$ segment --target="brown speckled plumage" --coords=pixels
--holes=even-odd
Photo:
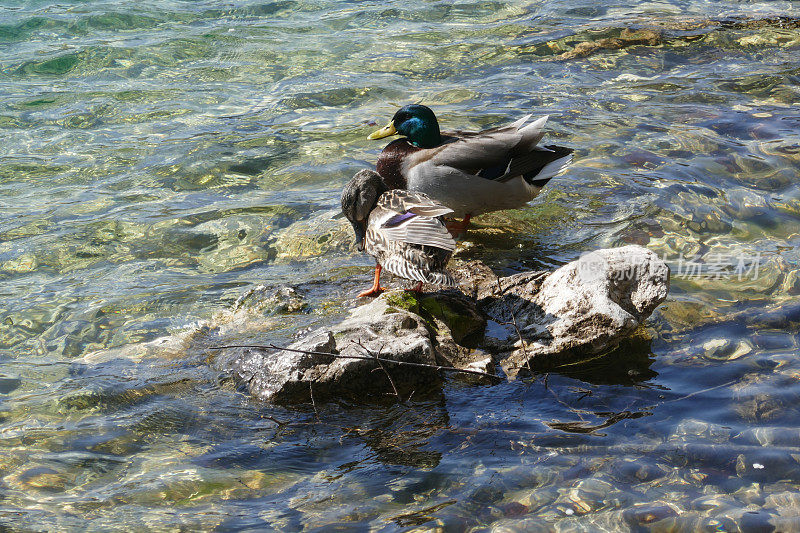
[[[455,243],[440,217],[450,213],[450,209],[430,199],[425,194],[396,189],[383,192],[374,203],[366,220],[359,220],[355,213],[357,200],[361,198],[373,198],[384,188],[379,176],[373,171],[363,170],[358,172],[344,190],[342,205],[344,214],[357,225],[366,222],[365,249],[385,269],[393,274],[411,280],[440,285],[455,285],[453,278],[446,269],[446,265],[455,247]]]

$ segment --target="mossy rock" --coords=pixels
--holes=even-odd
[[[397,309],[408,311],[419,315],[420,303],[416,294],[410,291],[401,290],[399,291],[392,291],[385,294],[384,299],[389,307],[386,312],[392,312]]]
[[[454,341],[459,344],[464,343],[468,338],[477,334],[482,334],[486,325],[486,319],[479,313],[473,304],[469,303],[462,298],[451,297],[450,295],[432,295],[423,298],[420,302],[420,315],[426,318],[430,317],[437,323],[440,334],[445,327]]]
[[[482,333],[486,325],[486,320],[477,310],[472,302],[463,297],[454,294],[440,293],[418,295],[410,291],[394,291],[387,293],[384,297],[388,306],[387,312],[402,310],[419,315],[432,333],[449,335],[455,342],[460,344],[466,339],[475,334]]]

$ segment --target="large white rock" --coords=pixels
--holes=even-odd
[[[497,337],[493,341],[501,350],[504,343],[513,342],[513,349],[503,357],[503,366],[510,375],[531,364],[539,369],[610,349],[637,329],[642,323],[667,296],[669,289],[669,268],[655,253],[640,246],[632,245],[624,247],[591,252],[551,273],[531,272],[498,279],[495,284],[488,284],[481,300],[481,308],[491,319],[505,327],[492,330]]]

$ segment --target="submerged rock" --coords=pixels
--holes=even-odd
[[[340,324],[315,330],[281,352],[242,348],[232,367],[253,394],[265,400],[286,402],[301,401],[332,395],[357,396],[372,392],[405,394],[439,381],[437,369],[377,361],[375,356],[388,360],[493,372],[497,360],[510,377],[524,368],[537,369],[548,368],[607,351],[632,334],[667,296],[669,285],[669,268],[656,254],[638,245],[592,252],[552,272],[527,272],[500,278],[480,262],[463,263],[452,268],[467,296],[453,291],[420,296],[402,291],[390,292],[352,311]]]
[[[277,261],[287,261],[306,260],[314,257],[318,257],[335,250],[344,251],[348,250],[351,245],[351,235],[352,231],[346,220],[335,218],[339,210],[322,213],[309,219],[300,220],[280,231],[272,239],[271,246],[275,252]]]
[[[308,305],[296,288],[289,286],[282,286],[276,289],[271,289],[264,285],[258,285],[239,297],[234,304],[233,311],[234,312],[244,309],[250,309],[254,311],[269,314],[287,314],[300,312],[307,309]]]

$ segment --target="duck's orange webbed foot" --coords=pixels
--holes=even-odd
[[[373,284],[371,288],[358,294],[356,298],[367,297],[376,297],[380,295],[386,289],[380,286],[379,282],[382,269],[381,264],[376,265],[374,279]]]
[[[377,297],[383,292],[387,290],[386,288],[378,286],[379,287],[373,287],[358,294],[356,298],[367,297]]]
[[[416,286],[412,288],[406,289],[404,290],[407,292],[412,292],[417,294],[418,295],[422,293],[422,290],[423,282],[418,282]]]
[[[452,238],[457,238],[465,234],[466,230],[470,223],[471,215],[467,214],[461,222],[450,221],[446,222],[445,226],[450,233],[454,237]]]

